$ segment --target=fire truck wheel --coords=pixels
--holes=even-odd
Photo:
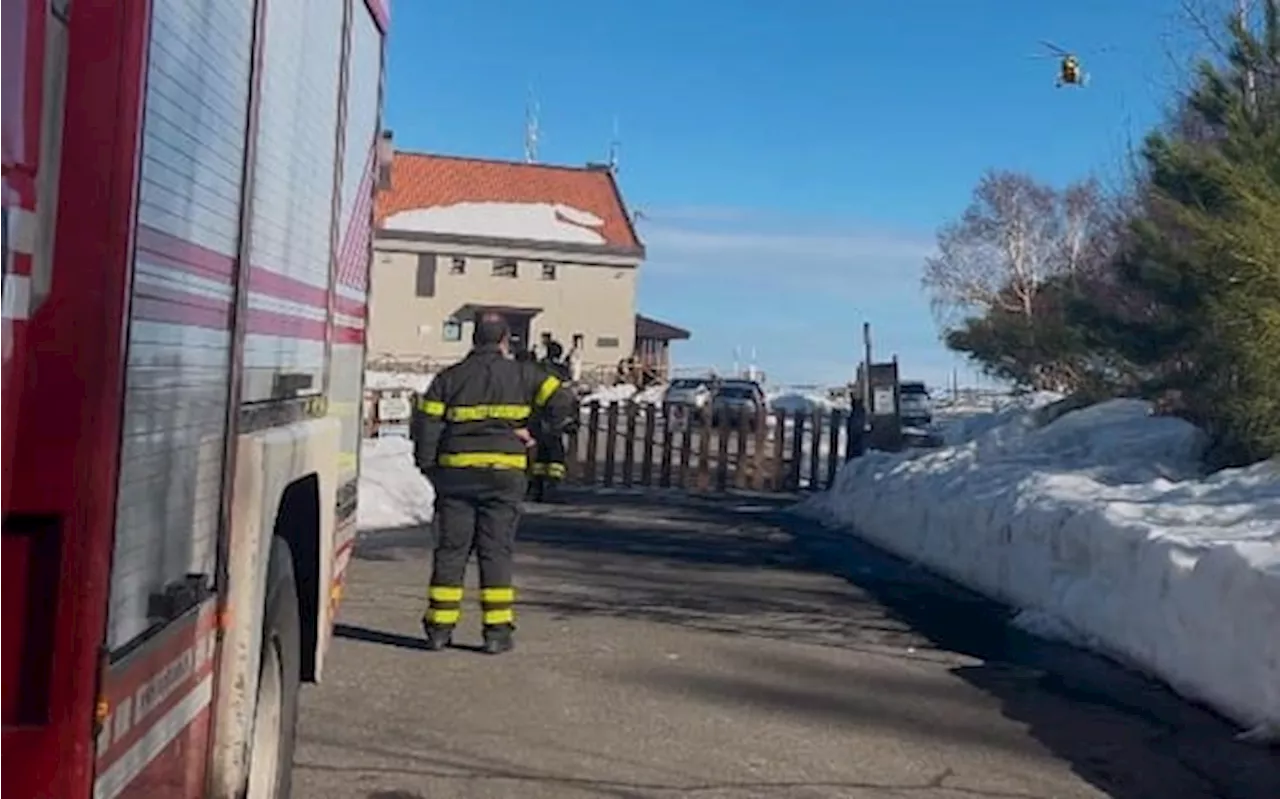
[[[290,548],[283,538],[275,537],[273,543],[268,572],[260,669],[251,746],[249,774],[246,799],[286,799],[290,795],[292,766],[295,743],[300,681],[300,626],[298,601]]]

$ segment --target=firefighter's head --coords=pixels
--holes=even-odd
[[[475,322],[472,339],[473,347],[497,347],[505,353],[509,350],[510,340],[510,329],[504,317],[496,312],[485,312]]]
[[[563,355],[563,346],[557,341],[553,339],[547,341],[545,346],[546,350],[546,357],[550,360],[555,361],[559,361]]]

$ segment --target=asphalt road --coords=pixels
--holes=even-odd
[[[856,542],[776,513],[776,504],[755,498],[702,500],[669,493],[663,496],[582,495],[563,506],[531,506],[522,528],[518,571],[520,614],[517,651],[495,658],[475,652],[479,628],[471,596],[458,648],[437,654],[421,651],[418,627],[428,569],[428,533],[411,530],[368,534],[359,545],[325,684],[305,689],[293,795],[302,799],[391,799],[641,797],[907,797],[925,799],[1119,797],[1123,799],[1280,798],[1280,767],[1273,752],[1233,743],[1229,726],[1155,685],[1095,657],[1030,638],[1007,627],[1005,610]]]

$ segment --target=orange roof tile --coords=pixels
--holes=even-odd
[[[395,152],[392,162],[390,188],[377,194],[374,213],[379,224],[388,216],[406,210],[446,206],[466,202],[536,203],[559,204],[586,211],[605,221],[599,229],[608,246],[637,249],[642,247],[632,225],[624,202],[613,176],[607,169],[598,167],[574,167],[404,152]]]

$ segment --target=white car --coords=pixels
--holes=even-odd
[[[664,395],[663,404],[665,408],[698,411],[703,411],[709,406],[712,395],[712,391],[707,381],[695,378],[677,378],[670,383]]]

